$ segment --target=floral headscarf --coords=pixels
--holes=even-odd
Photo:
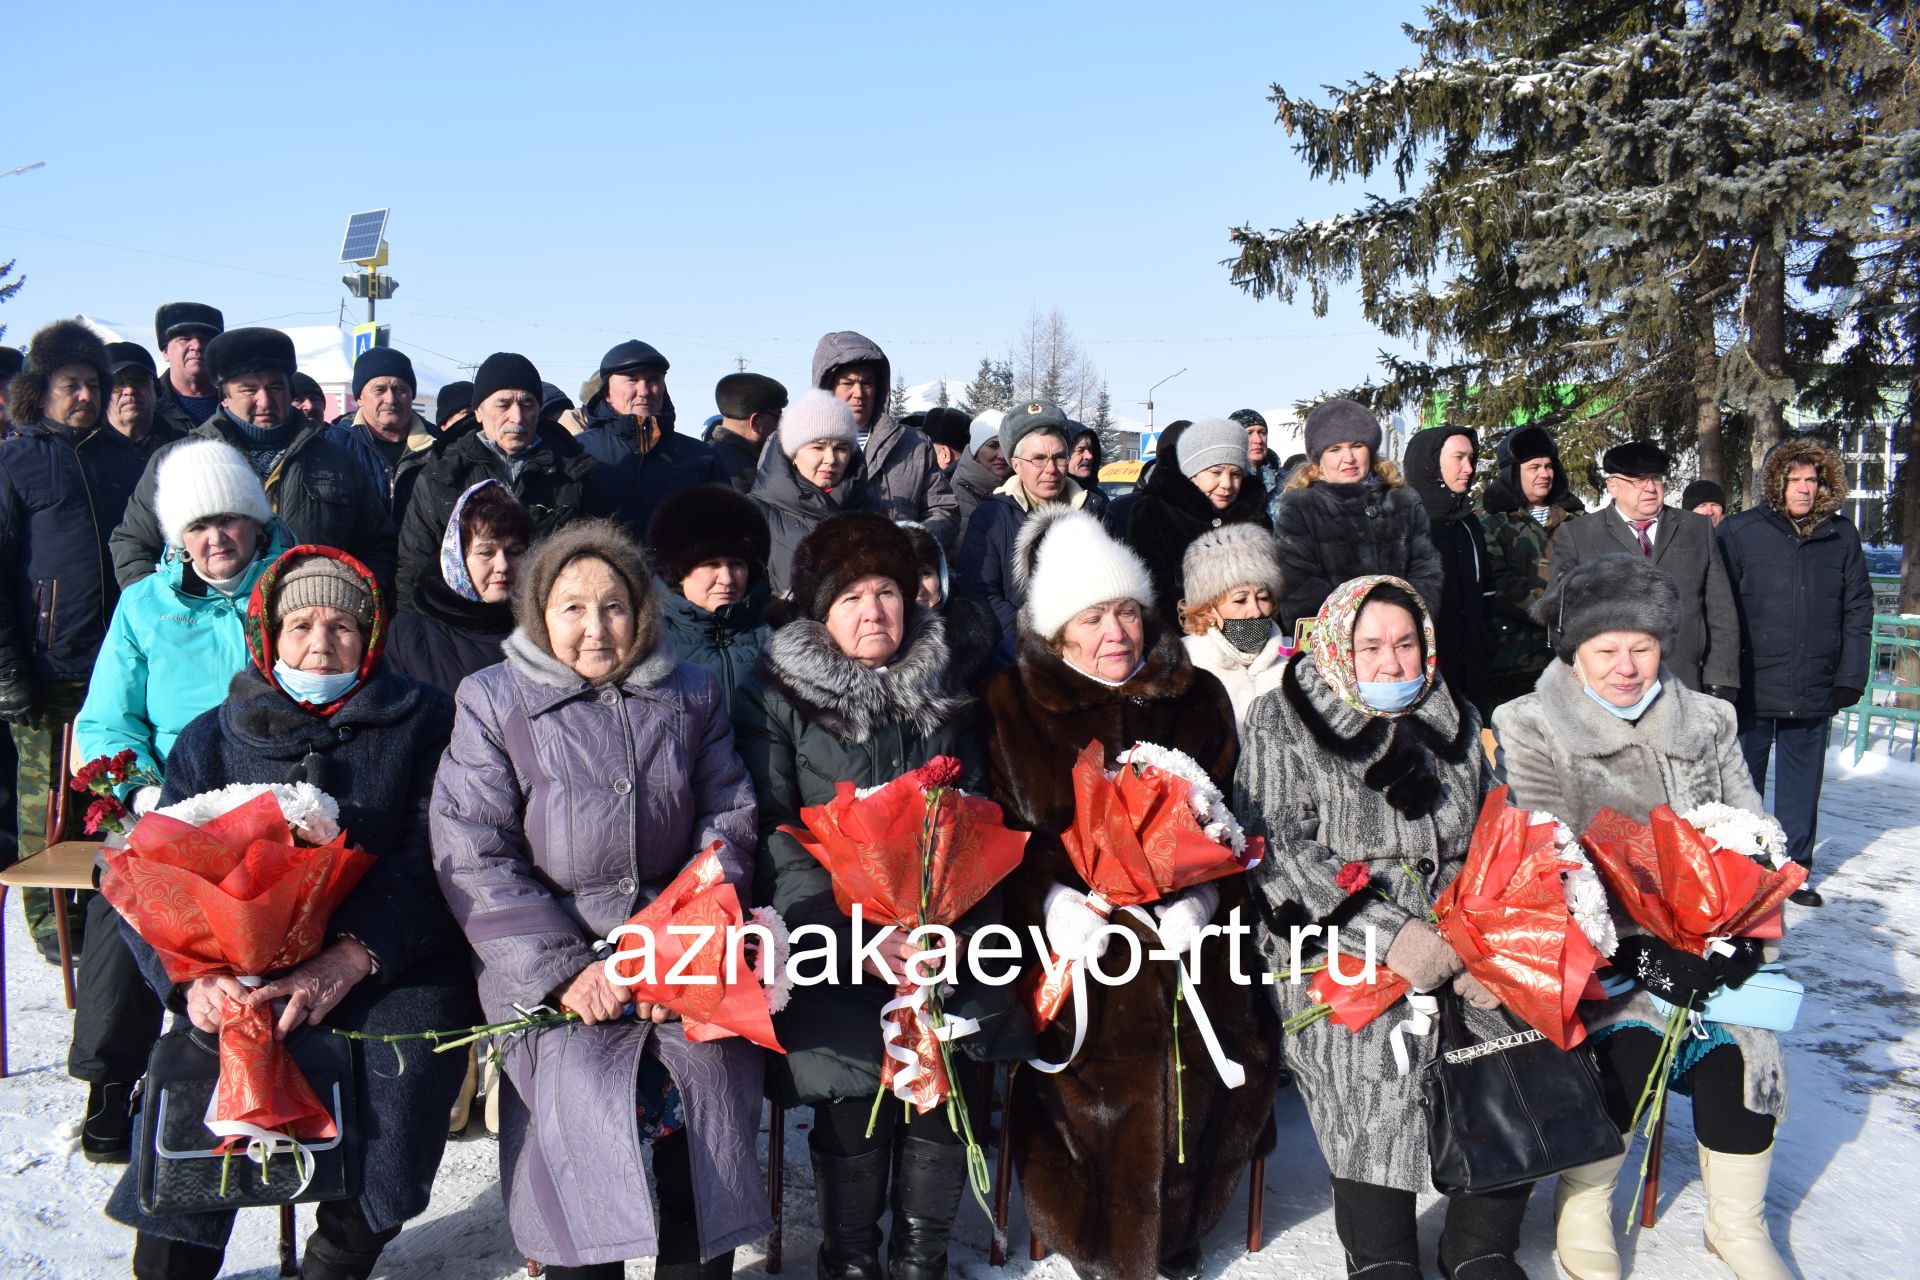
[[[481,490],[491,484],[506,489],[497,479],[489,477],[467,488],[457,499],[444,531],[440,549],[440,572],[443,579],[455,593],[466,600],[478,602],[483,598],[471,578],[465,560],[465,550],[462,532],[462,516],[469,501]]]
[[[257,672],[274,688],[282,689],[273,671],[276,654],[277,630],[269,627],[269,608],[282,573],[294,564],[311,556],[322,556],[341,563],[356,573],[368,590],[372,604],[372,622],[368,632],[356,682],[350,691],[325,707],[316,708],[294,699],[296,706],[324,719],[344,705],[372,674],[380,661],[386,638],[387,624],[386,610],[376,576],[359,560],[338,548],[303,543],[286,551],[259,577],[250,596],[244,626],[249,655]]]
[[[1403,579],[1389,575],[1367,575],[1341,584],[1330,593],[1318,614],[1310,643],[1312,658],[1321,676],[1346,704],[1368,718],[1391,718],[1410,714],[1432,690],[1437,670],[1436,637],[1431,615],[1415,589]],[[1405,712],[1385,712],[1371,706],[1360,696],[1353,655],[1353,633],[1359,613],[1368,595],[1381,586],[1401,587],[1415,601],[1424,641],[1424,684],[1420,698]]]

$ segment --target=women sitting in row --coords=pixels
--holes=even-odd
[[[540,542],[525,563],[504,660],[462,683],[453,733],[433,789],[433,865],[476,960],[482,1005],[490,1019],[542,1004],[578,1011],[585,1026],[532,1031],[503,1042],[502,1181],[515,1244],[554,1280],[599,1280],[624,1274],[624,1259],[653,1255],[660,1280],[708,1280],[730,1274],[733,1248],[767,1233],[771,1222],[753,1148],[760,1110],[763,1053],[745,1039],[691,1042],[666,1008],[640,1004],[625,1017],[626,993],[608,982],[592,944],[629,918],[701,852],[712,845],[743,900],[751,893],[754,800],[737,755],[718,683],[705,669],[676,660],[661,634],[656,586],[641,550],[609,521],[577,521]],[[642,1149],[654,1147],[651,1180]]]

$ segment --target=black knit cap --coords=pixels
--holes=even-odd
[[[297,355],[291,338],[282,331],[261,327],[248,327],[219,333],[207,346],[205,352],[206,365],[215,384],[221,385],[237,377],[255,373],[280,373],[290,375],[297,371]]]
[[[636,339],[623,342],[610,349],[603,357],[598,370],[603,377],[618,372],[629,373],[645,368],[655,368],[663,373],[671,369],[668,360],[652,345]]]
[[[290,386],[291,399],[298,400],[308,398],[324,400],[325,393],[316,380],[309,375],[296,371],[291,379]]]
[[[703,484],[673,493],[660,503],[649,522],[645,545],[659,575],[676,592],[682,580],[698,565],[714,559],[736,559],[746,563],[754,574],[764,572],[770,552],[770,534],[766,520],[752,501],[729,485]]]
[[[715,388],[715,405],[724,417],[742,421],[757,413],[773,413],[784,409],[789,404],[789,394],[783,384],[768,376],[749,372],[736,372],[720,379]]]
[[[197,332],[208,338],[222,334],[225,329],[223,313],[210,305],[193,302],[173,302],[159,306],[156,312],[154,326],[157,341],[163,348],[175,337]]]
[[[1263,415],[1254,409],[1244,408],[1235,411],[1228,416],[1230,420],[1235,422],[1244,428],[1256,425],[1266,429],[1269,425]]]
[[[353,368],[351,390],[356,399],[360,396],[366,383],[380,377],[395,377],[405,383],[413,393],[417,394],[418,388],[416,376],[409,357],[394,348],[375,346],[363,352],[357,359]]]
[[[109,373],[116,377],[123,371],[129,369],[142,369],[150,376],[157,376],[157,366],[151,354],[140,344],[128,342],[107,343],[106,349],[109,361]]]
[[[942,445],[957,452],[965,452],[970,439],[972,417],[964,411],[950,406],[937,406],[928,410],[920,430],[933,443]]]
[[[1696,507],[1704,503],[1713,503],[1724,507],[1728,504],[1723,487],[1713,481],[1701,479],[1693,481],[1683,490],[1680,505],[1683,510],[1691,511]]]
[[[1631,478],[1664,476],[1670,464],[1669,454],[1650,441],[1630,441],[1610,448],[1603,456],[1602,468],[1607,474]]]
[[[517,353],[497,352],[487,357],[478,370],[472,383],[472,405],[479,405],[498,392],[504,390],[524,391],[538,401],[542,394],[543,384],[537,369],[526,357]]]
[[[436,395],[435,426],[443,426],[455,413],[472,408],[474,383],[464,380],[444,384]]]

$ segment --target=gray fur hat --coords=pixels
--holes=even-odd
[[[1665,652],[1671,651],[1676,639],[1680,615],[1680,592],[1670,576],[1644,557],[1621,552],[1582,562],[1564,574],[1556,574],[1531,612],[1535,621],[1549,629],[1558,658],[1570,664],[1578,647],[1592,637],[1610,631],[1642,632],[1656,637]]]
[[[1237,587],[1249,584],[1267,588],[1277,601],[1284,591],[1284,580],[1277,541],[1271,533],[1252,523],[1228,524],[1199,535],[1188,546],[1182,562],[1183,600],[1192,609],[1213,603]]]

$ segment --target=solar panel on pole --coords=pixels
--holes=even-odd
[[[379,209],[350,215],[340,257],[342,263],[370,262],[378,257],[389,209]]]

